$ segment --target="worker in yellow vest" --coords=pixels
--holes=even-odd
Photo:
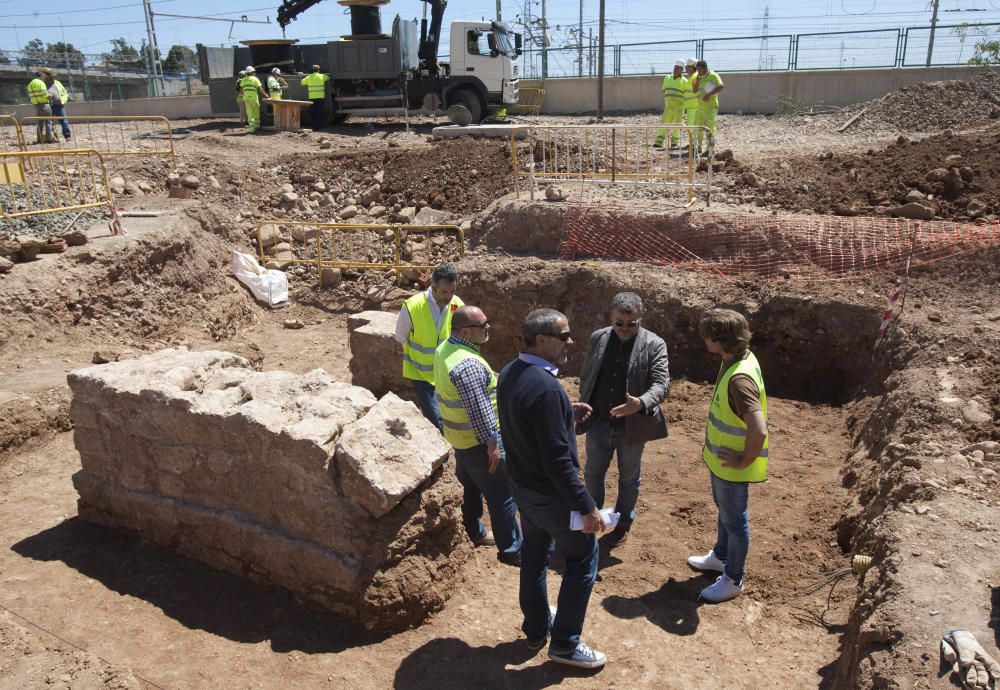
[[[319,65],[312,65],[312,72],[301,80],[301,85],[308,87],[307,95],[308,99],[312,101],[311,118],[311,123],[312,129],[317,130],[322,128],[325,123],[323,116],[326,97],[326,85],[330,78],[328,74],[321,73]]]
[[[724,88],[724,84],[720,76],[709,68],[706,61],[700,60],[696,64],[697,77],[693,86],[695,93],[698,98],[698,108],[696,116],[696,125],[708,128],[711,133],[711,145],[716,145],[716,118],[719,107],[719,95]],[[699,152],[708,153],[709,142],[704,141],[704,134],[696,135]]]
[[[713,499],[718,509],[717,538],[714,546],[705,556],[689,556],[687,564],[700,571],[721,573],[715,582],[701,591],[701,598],[711,602],[722,602],[739,596],[743,590],[744,567],[750,540],[748,513],[748,484],[766,481],[769,453],[767,418],[767,398],[759,363],[749,348],[751,334],[746,318],[740,313],[726,309],[709,309],[699,321],[699,333],[710,353],[721,355],[722,362],[710,405],[702,457],[710,472]]]
[[[54,74],[50,71],[45,77],[52,115],[61,119],[60,121],[63,137],[65,141],[71,140],[71,132],[66,115],[65,106],[69,99],[69,94],[67,90],[59,80],[55,79]]]
[[[255,133],[260,127],[260,98],[266,98],[267,96],[262,84],[255,74],[255,69],[252,65],[245,68],[245,75],[240,82],[242,88],[244,104],[246,109],[248,130],[251,134]]]
[[[274,67],[267,79],[267,89],[271,99],[282,100],[284,90],[288,88],[287,82],[282,78],[280,68]]]
[[[696,124],[696,118],[698,102],[698,98],[694,91],[694,82],[697,75],[695,65],[698,63],[696,58],[690,57],[685,62],[685,75],[689,82],[689,90],[685,95],[685,118],[687,126],[691,127]]]
[[[455,450],[456,476],[463,487],[462,520],[470,541],[477,546],[496,546],[499,561],[511,565],[520,565],[521,532],[516,519],[517,507],[512,495],[500,436],[496,397],[497,375],[480,353],[480,347],[490,339],[490,324],[482,310],[476,307],[464,306],[457,309],[452,316],[450,337],[437,347],[434,362],[434,385],[445,437]],[[484,497],[489,511],[492,531],[487,531],[482,521]]]
[[[661,124],[683,125],[685,99],[686,95],[691,89],[688,79],[683,76],[684,60],[677,60],[671,74],[664,77],[661,87],[664,97],[664,106],[661,118]],[[659,129],[654,142],[653,146],[662,149],[667,130]],[[673,129],[670,134],[670,148],[677,148],[681,132]]]
[[[247,126],[247,118],[245,105],[243,95],[242,79],[246,76],[246,71],[241,69],[238,73],[238,79],[236,83],[234,96],[240,113],[240,122],[241,126]]]
[[[52,115],[47,85],[44,78],[52,74],[52,70],[41,66],[27,86],[27,90],[30,101],[34,107],[35,117],[46,118]],[[36,127],[36,144],[55,143],[51,120],[37,120]]]
[[[441,415],[435,395],[434,380],[434,358],[438,346],[448,338],[451,332],[452,314],[465,303],[455,295],[458,279],[457,272],[450,264],[442,264],[433,271],[429,289],[412,296],[406,300],[398,316],[395,331],[395,338],[402,352],[402,375],[412,383],[419,409],[438,429],[442,429]]]

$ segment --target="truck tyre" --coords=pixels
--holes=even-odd
[[[471,91],[467,89],[462,89],[451,94],[450,101],[450,105],[461,105],[469,111],[471,118],[473,124],[479,124],[482,118],[482,106],[478,97]]]

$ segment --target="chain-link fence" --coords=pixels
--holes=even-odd
[[[693,57],[706,60],[712,68],[722,71],[775,71],[943,66],[998,62],[998,55],[987,47],[1000,40],[1000,23],[937,25],[932,46],[930,26],[856,31],[693,39],[653,43],[609,44],[605,46],[605,74],[610,76],[659,75],[669,73],[676,60]],[[526,50],[521,59],[523,63],[522,77],[531,79],[585,76],[597,76],[596,47],[588,40],[579,45]]]
[[[153,70],[148,68],[140,54],[133,59],[113,60],[104,55],[86,54],[75,51],[68,53],[41,51],[12,51],[0,50],[0,105],[28,104],[26,86],[41,66],[50,69],[69,92],[71,101],[111,101],[160,96],[184,96],[208,94],[207,86],[201,81],[193,51],[187,59],[162,62],[163,72],[153,76]]]

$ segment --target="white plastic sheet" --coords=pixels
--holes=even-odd
[[[288,284],[287,277],[283,271],[262,268],[254,256],[248,254],[232,251],[232,270],[237,279],[248,287],[256,299],[272,308],[282,306],[288,301]]]

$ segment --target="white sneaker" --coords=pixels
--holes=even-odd
[[[591,649],[585,644],[580,642],[574,651],[567,654],[560,654],[553,651],[550,646],[549,654],[549,658],[554,661],[560,663],[587,669],[591,669],[600,668],[604,666],[607,660],[606,655],[599,651]]]
[[[725,562],[717,558],[712,549],[704,556],[692,556],[687,559],[687,563],[693,568],[700,571],[717,572],[721,573],[724,572]]]
[[[743,587],[742,583],[738,584],[724,574],[718,577],[715,583],[707,587],[701,591],[701,597],[708,602],[717,603],[724,602],[736,598],[743,592]]]

